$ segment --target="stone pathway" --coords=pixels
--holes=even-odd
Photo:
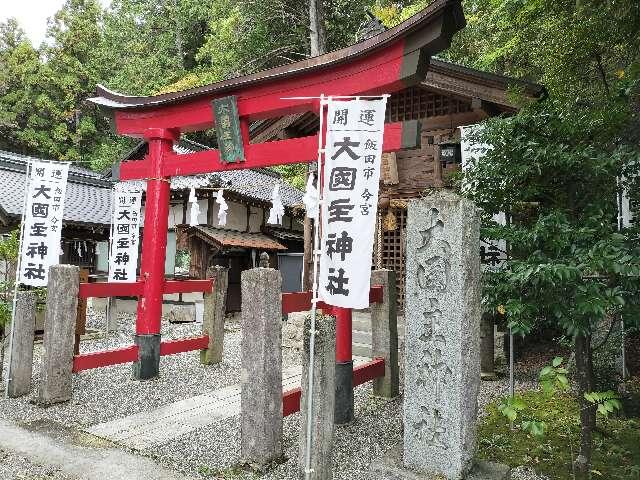
[[[141,449],[163,444],[200,428],[208,426],[227,418],[240,414],[241,392],[240,384],[236,384],[212,392],[171,403],[147,412],[141,412],[130,416],[95,425],[85,430],[88,433],[120,444],[135,449]],[[302,366],[296,366],[283,370],[283,392],[300,386]],[[370,358],[354,357],[354,367],[369,362]]]
[[[59,426],[40,425],[23,427],[4,420],[0,420],[0,450],[9,453],[9,458],[20,458],[32,465],[34,470],[41,470],[46,473],[46,478],[62,478],[70,480],[130,480],[134,479],[159,480],[187,480],[192,478],[164,468],[158,465],[151,459],[135,455],[112,447],[107,442],[103,445],[86,439],[81,439]],[[21,478],[43,478],[29,475]],[[39,431],[42,427],[46,432]],[[4,471],[2,465],[0,472]]]

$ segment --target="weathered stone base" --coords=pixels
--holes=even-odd
[[[385,456],[372,462],[370,466],[370,472],[376,474],[372,477],[378,480],[449,480],[442,476],[419,473],[410,470],[403,466],[401,455],[401,449],[397,448]],[[486,461],[476,461],[472,470],[468,475],[464,477],[464,480],[511,480],[510,467],[505,465]]]

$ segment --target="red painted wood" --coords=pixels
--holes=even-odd
[[[377,286],[372,286],[370,290],[369,300],[370,304],[373,303],[382,303],[383,299],[384,287],[380,285],[375,285]]]
[[[119,296],[138,296],[142,294],[143,286],[143,282],[137,281],[139,282],[111,282],[89,283],[80,283],[79,290],[79,298],[99,298]]]
[[[96,298],[122,296],[138,296],[142,295],[144,282],[139,281],[137,282],[111,282],[89,283],[80,283],[79,294],[79,298]],[[203,292],[207,293],[213,290],[213,279],[207,279],[205,280],[165,281],[163,288],[163,293],[166,294]]]
[[[162,176],[166,177],[253,168],[296,163],[305,163],[317,161],[318,135],[304,137],[254,144],[245,145],[246,162],[228,163],[220,162],[218,150],[208,150],[186,154],[169,153],[164,162]],[[145,179],[149,177],[149,173],[151,166],[149,158],[143,160],[124,162],[120,164],[120,180],[126,180]],[[383,151],[387,152],[400,150],[402,146],[402,121],[384,125]]]
[[[383,358],[374,358],[372,361],[354,368],[353,373],[353,383],[354,387],[360,385],[376,378],[383,377],[385,373],[385,363]]]
[[[282,310],[283,314],[306,311],[311,309],[312,292],[296,292],[294,293],[283,293],[281,297],[282,299]],[[383,286],[371,286],[370,293],[370,303],[382,303]],[[318,308],[324,310],[328,313],[333,311],[334,307],[328,305],[323,302],[318,302]]]
[[[350,308],[336,307],[333,310],[336,320],[336,362],[340,363],[352,361],[352,311]]]
[[[202,350],[208,348],[209,337],[206,335],[201,336],[171,340],[161,342],[160,349],[160,355],[163,356],[197,350]]]
[[[147,174],[148,178],[146,192],[144,230],[140,268],[140,277],[144,279],[143,291],[138,303],[136,326],[136,335],[160,334],[161,318],[164,287],[164,267],[166,251],[170,194],[170,184],[167,178],[163,178],[163,163],[173,150],[173,141],[166,136],[172,135],[173,131],[157,132],[154,127],[154,138],[148,138],[150,168]]]
[[[299,387],[294,389],[287,391],[283,393],[283,417],[285,417],[299,411],[300,410],[301,392],[301,388]]]
[[[384,360],[380,358],[377,358],[372,361],[355,368],[353,372],[353,383],[354,387],[360,385],[376,378],[384,376]],[[301,388],[300,387],[283,392],[283,418],[300,410],[301,392]]]
[[[203,280],[168,281],[165,281],[164,286],[164,294],[187,293],[199,292],[208,293],[213,292],[213,279],[205,279]]]
[[[115,349],[96,352],[86,353],[74,356],[73,361],[73,372],[76,373],[85,370],[125,363],[135,362],[138,358],[138,345],[132,345],[126,347]]]
[[[399,39],[396,43],[363,57],[351,59],[347,62],[315,72],[304,73],[284,80],[274,77],[272,81],[268,81],[205,98],[182,102],[172,105],[133,111],[125,110],[115,112],[117,133],[141,137],[148,128],[180,129],[181,132],[207,129],[213,126],[213,116],[211,102],[214,98],[230,95],[237,95],[239,115],[250,121],[312,110],[312,99],[283,100],[284,97],[297,97],[325,95],[358,95],[389,93],[405,87],[399,79],[404,52],[405,41]]]

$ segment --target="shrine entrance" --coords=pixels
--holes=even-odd
[[[120,167],[120,180],[144,180],[147,184],[140,276],[137,282],[103,284],[99,287],[83,285],[84,295],[94,296],[91,290],[98,288],[112,296],[124,291],[138,296],[135,344],[127,355],[116,355],[103,359],[103,365],[135,361],[134,375],[137,380],[157,377],[162,346],[160,326],[163,294],[211,289],[210,283],[196,281],[166,282],[164,274],[171,177],[297,163],[315,162],[318,157],[319,134],[264,143],[251,143],[249,126],[251,122],[296,113],[310,112],[323,116],[320,97],[371,96],[386,94],[417,84],[425,77],[431,57],[449,46],[453,34],[465,26],[460,0],[436,0],[418,14],[394,28],[344,49],[258,73],[184,91],[147,97],[126,96],[98,86],[97,96],[89,100],[109,112],[119,134],[144,139],[149,143],[148,155],[142,160],[123,162]],[[382,151],[389,152],[420,146],[420,130],[417,120],[385,124]],[[173,151],[173,145],[183,133],[205,130],[216,127],[219,148],[181,155]],[[337,361],[351,359],[351,317],[349,309],[337,309]],[[201,348],[196,344],[182,348]]]

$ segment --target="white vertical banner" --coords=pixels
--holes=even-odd
[[[140,217],[142,190],[139,185],[125,182],[120,182],[114,188],[113,214],[111,227],[109,263],[109,282],[135,282],[138,260],[140,229]]]
[[[20,265],[18,282],[26,285],[42,287],[47,285],[49,266],[59,264],[61,233],[69,164],[61,163],[32,161],[30,170],[27,174],[29,184],[27,192],[26,210],[23,217],[23,235],[20,247]]]
[[[329,100],[328,106],[322,202],[322,232],[318,298],[331,305],[350,308],[364,308],[369,306],[370,279],[378,197],[386,102],[386,96],[377,100],[356,99],[348,101]]]

